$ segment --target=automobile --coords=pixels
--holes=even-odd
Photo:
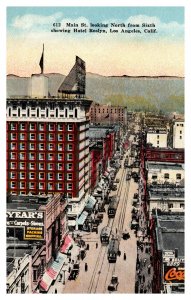
[[[138,193],[134,193],[134,194],[133,198],[136,199],[138,199]]]
[[[126,240],[130,238],[130,236],[129,232],[126,231],[128,230],[124,230],[122,234],[123,241],[124,240]]]
[[[111,281],[109,285],[108,286],[108,290],[111,291],[116,291],[119,283],[118,281],[118,277],[114,275],[113,275],[111,279]]]
[[[118,177],[115,181],[117,183],[121,182],[120,181]]]

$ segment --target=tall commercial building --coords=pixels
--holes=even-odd
[[[43,74],[31,75],[31,97],[13,98],[7,98],[7,194],[33,194],[64,193],[67,198],[71,199],[68,208],[68,213],[75,216],[79,215],[84,207],[89,189],[89,139],[88,135],[89,125],[89,108],[92,102],[84,97],[84,76],[85,68],[84,63],[80,58],[76,57],[76,63],[72,70],[72,82],[69,82],[68,75],[64,82],[60,85],[58,97],[52,98],[48,98],[48,78]],[[76,76],[80,74],[83,75],[82,82]]]

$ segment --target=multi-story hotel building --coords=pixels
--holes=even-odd
[[[89,124],[89,109],[91,101],[76,95],[73,98],[64,96],[53,98],[48,98],[47,87],[48,89],[47,78],[43,74],[31,77],[31,97],[13,98],[7,98],[7,194],[31,194],[64,193],[66,197],[71,199],[68,213],[77,216],[83,209],[89,189],[89,140],[88,136]]]

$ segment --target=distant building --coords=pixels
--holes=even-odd
[[[147,147],[145,151],[145,160],[148,161],[163,162],[176,163],[180,164],[181,162],[183,165],[184,161],[184,149],[180,149],[164,148],[151,147]]]
[[[147,202],[148,200],[148,207],[150,219],[154,209],[159,209],[164,212],[184,212],[185,205],[184,196],[184,189],[183,187],[179,187],[171,186],[165,187],[164,185],[162,186],[153,186],[148,188],[148,197]]]
[[[91,107],[90,108],[90,121],[91,123],[110,124],[119,124],[126,125],[127,123],[127,107],[108,105],[96,103],[92,103]]]
[[[170,124],[169,141],[169,146],[173,148],[179,149],[183,149],[185,147],[184,142],[184,133],[185,135],[184,126],[184,119],[173,119]]]
[[[180,185],[184,186],[184,173],[185,175],[184,165],[182,164],[171,163],[165,162],[160,162],[148,161],[147,163],[146,161],[147,177],[147,184],[154,184],[152,183],[159,184],[165,184],[163,183],[170,184]]]
[[[150,144],[154,147],[163,147],[163,148],[167,147],[167,130],[166,128],[152,127],[154,128],[149,128],[147,129],[146,142],[148,144]]]
[[[184,268],[185,270],[184,261],[184,214],[170,213],[164,213],[156,210],[152,221],[151,228],[153,243],[152,263],[153,265],[153,275],[152,292],[155,293],[176,294],[180,293],[180,294],[184,293]]]

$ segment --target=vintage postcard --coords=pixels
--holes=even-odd
[[[185,252],[184,245],[185,178],[184,157],[185,140],[184,98],[184,7],[127,7],[92,7],[12,7],[7,9],[6,132],[7,143],[6,147],[7,159],[6,180],[7,184],[6,199],[7,242],[6,247],[6,293],[11,294],[153,294],[185,294],[184,275]]]

